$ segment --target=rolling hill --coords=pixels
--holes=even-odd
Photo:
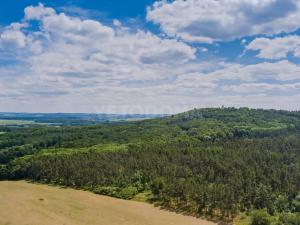
[[[125,199],[132,199],[142,196],[143,200],[159,205],[170,210],[195,216],[200,216],[230,222],[244,213],[272,220],[279,224],[291,217],[298,221],[300,206],[300,112],[240,108],[213,108],[211,109],[195,109],[188,112],[160,118],[122,123],[103,124],[92,126],[38,127],[17,128],[2,126],[0,138],[0,178],[13,180],[20,179],[27,179],[43,183],[57,184],[91,191],[95,193]]]

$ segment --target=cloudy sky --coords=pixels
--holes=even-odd
[[[200,107],[235,106],[246,106],[255,108],[300,109],[300,0],[176,0],[172,1],[130,0],[125,1],[117,0],[63,0],[57,1],[12,0],[0,2],[0,111],[35,112],[148,113],[173,113]]]

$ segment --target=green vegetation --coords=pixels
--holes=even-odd
[[[90,190],[97,194],[105,195],[118,198],[127,199],[131,199],[135,197],[138,193],[138,189],[137,188],[132,186],[128,186],[123,188],[109,187],[105,187],[97,186]]]
[[[35,122],[33,121],[17,120],[0,120],[0,126],[15,125],[26,125],[35,124]]]
[[[268,214],[267,210],[257,210],[252,213],[252,216],[251,225],[271,225],[272,221],[272,217]]]
[[[68,126],[95,125],[100,123],[119,122],[135,121],[154,118],[158,118],[164,115],[146,114],[97,114],[75,113],[0,113],[0,125],[15,126],[34,126],[38,125],[43,126],[47,125],[48,126]]]
[[[279,225],[299,225],[300,223],[300,213],[284,213],[286,214],[282,214],[279,219],[278,224]]]
[[[61,148],[47,149],[43,149],[36,155],[43,156],[51,156],[56,154],[57,155],[70,155],[76,153],[89,153],[94,152],[98,153],[105,152],[115,152],[126,151],[128,147],[128,145],[126,144],[119,144],[112,143],[108,144],[99,144],[91,147],[75,148]]]
[[[237,221],[242,225],[286,224],[299,224],[300,194],[300,112],[226,108],[195,110],[164,118],[124,123],[104,124],[95,126],[6,128],[0,138],[0,179],[29,179],[35,181],[69,186],[89,190],[96,193],[126,199],[139,199],[152,202],[174,211],[200,216],[229,221],[240,215]]]
[[[235,220],[235,224],[242,225],[299,225],[300,223],[300,213],[295,212],[293,213],[289,212],[277,213],[274,215],[270,215],[265,208],[260,210],[255,210],[249,214],[252,214],[248,216],[247,217],[244,213]]]

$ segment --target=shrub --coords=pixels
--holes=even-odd
[[[0,180],[8,179],[9,177],[9,171],[5,165],[1,165],[0,163]]]
[[[154,179],[151,185],[151,190],[153,194],[158,196],[159,195],[160,195],[162,190],[165,188],[166,184],[166,182],[164,178],[162,177],[158,177]]]
[[[293,207],[293,210],[296,212],[300,212],[300,194],[299,194],[292,203]]]
[[[257,210],[254,212],[253,212],[252,216],[251,225],[271,225],[271,217],[268,213],[267,210],[263,209],[265,210]]]
[[[119,194],[119,197],[123,199],[131,199],[136,195],[138,194],[138,189],[136,187],[130,186],[128,187],[126,187],[121,190]]]
[[[300,225],[300,213],[285,213],[280,216],[278,225]]]
[[[105,195],[113,197],[119,197],[118,192],[119,192],[119,188],[113,187],[107,186],[109,187],[97,186],[95,187],[94,187],[92,191],[97,194]]]

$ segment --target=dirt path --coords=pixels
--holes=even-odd
[[[93,194],[88,192],[70,189],[65,189],[43,185],[33,184],[22,181],[10,182],[4,181],[0,183],[0,225],[214,225],[214,223],[161,210],[150,205],[149,204],[122,200]]]

